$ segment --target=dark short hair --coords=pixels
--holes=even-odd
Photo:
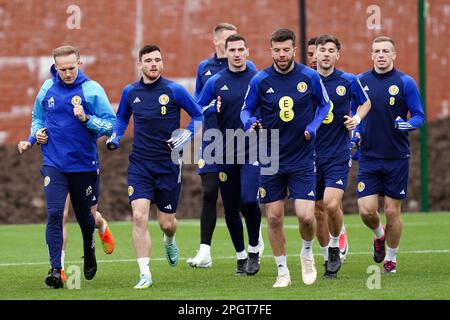
[[[158,51],[161,52],[160,48],[156,45],[152,44],[148,45],[146,45],[142,48],[140,49],[139,54],[139,61],[141,61],[143,55],[150,53],[154,51]]]
[[[316,40],[315,45],[324,45],[329,42],[331,42],[335,44],[338,51],[341,49],[341,45],[338,39],[338,38],[333,35],[326,34],[319,36]]]
[[[309,39],[307,44],[308,46],[312,45],[316,45],[316,43],[317,37],[313,37]]]
[[[271,44],[274,42],[283,42],[288,40],[292,40],[294,48],[295,46],[296,40],[296,36],[294,32],[292,30],[284,28],[280,29],[279,29],[273,32],[270,39]]]
[[[247,47],[247,43],[246,39],[242,36],[238,34],[235,34],[228,36],[225,42],[225,49],[229,48],[228,47],[228,43],[230,42],[243,41],[245,46],[246,47]]]
[[[393,39],[387,36],[378,36],[380,37],[376,37],[373,41],[372,44],[382,42],[390,42],[393,46],[395,49],[395,43]]]

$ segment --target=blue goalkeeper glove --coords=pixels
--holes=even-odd
[[[110,138],[106,141],[106,146],[108,150],[112,151],[117,149],[120,147],[119,142],[122,137],[121,135],[117,135],[116,133],[113,133]]]
[[[395,128],[400,132],[407,132],[415,129],[411,124],[406,121],[405,121],[399,116],[398,116],[395,121]]]

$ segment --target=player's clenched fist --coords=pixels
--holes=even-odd
[[[20,154],[24,154],[22,153],[28,150],[31,149],[32,146],[30,142],[28,141],[20,141],[18,144],[18,150]]]
[[[88,120],[86,113],[85,115],[84,109],[82,105],[75,105],[73,109],[74,114],[78,119],[79,120],[84,123],[85,122]]]
[[[353,130],[357,127],[356,126],[360,124],[361,120],[361,118],[357,115],[351,117],[347,115],[345,115],[344,118],[344,124],[349,131]]]
[[[42,128],[38,130],[37,130],[35,134],[35,137],[38,144],[46,144],[48,141],[48,136],[46,132],[46,128]]]

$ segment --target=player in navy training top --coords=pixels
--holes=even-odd
[[[317,37],[313,37],[309,39],[307,45],[307,62],[309,67],[315,70],[317,69],[317,58],[315,54],[316,48],[316,44]]]
[[[225,218],[236,253],[237,261],[236,275],[255,275],[259,269],[259,256],[258,241],[261,217],[257,196],[259,185],[259,178],[260,168],[256,157],[254,163],[248,163],[245,159],[244,150],[239,150],[239,148],[230,137],[230,132],[236,133],[240,131],[243,135],[240,113],[249,82],[257,71],[247,66],[246,62],[249,52],[245,38],[235,33],[227,38],[225,46],[228,62],[228,68],[218,73],[207,81],[198,99],[198,103],[203,106],[205,118],[215,117],[220,130],[223,143],[223,147],[215,151],[215,156],[218,160],[217,165],[219,172],[220,187],[225,213]],[[245,218],[249,239],[248,256],[245,248],[244,241],[243,226],[240,214],[241,210]],[[195,259],[188,259],[188,265],[195,267],[202,262]],[[244,159],[239,159],[243,155]]]
[[[396,272],[397,263],[396,258],[402,231],[401,210],[401,204],[407,193],[409,162],[410,154],[409,149],[408,132],[421,127],[425,121],[425,116],[419,91],[415,82],[411,77],[394,68],[394,61],[396,57],[395,42],[389,37],[382,36],[376,38],[372,43],[372,59],[374,63],[373,69],[358,76],[361,83],[372,103],[371,111],[361,123],[355,136],[360,139],[361,149],[357,179],[357,188],[359,212],[363,221],[375,234],[373,253],[373,257],[376,263],[384,261],[384,272],[391,273]],[[379,196],[384,196],[384,210],[386,217],[386,228],[382,226],[378,210],[378,204]]]
[[[195,266],[202,268],[207,267],[211,267],[212,263],[211,258],[211,242],[217,219],[217,202],[219,190],[219,183],[217,169],[215,163],[206,163],[203,157],[203,152],[210,142],[202,140],[198,164],[198,172],[200,175],[202,186],[202,207],[200,215],[200,247],[194,260],[198,261]],[[198,66],[197,73],[195,91],[195,98],[198,98],[207,80],[220,71],[227,68],[228,64],[225,49],[225,41],[227,37],[237,32],[234,25],[227,23],[218,23],[213,30],[213,41],[215,48],[215,55],[200,62]],[[202,130],[202,136],[207,129],[217,127],[217,119],[214,117],[210,117],[204,120]]]
[[[328,221],[327,215],[325,214],[324,209],[320,202],[316,200],[315,209],[315,215],[317,224],[316,233],[323,256],[325,261],[329,260],[328,259],[328,246],[330,238],[329,236]],[[307,60],[308,66],[313,69],[317,70],[317,57],[315,53],[316,51],[316,43],[317,37],[313,37],[308,40],[307,55]],[[348,252],[348,244],[347,231],[343,222],[341,230],[339,237],[339,247],[341,260],[344,261]]]
[[[335,68],[341,46],[339,40],[333,35],[322,35],[316,39],[316,48],[317,70],[328,93],[331,103],[330,111],[318,130],[315,142],[316,152],[316,200],[315,211],[317,222],[317,228],[326,230],[329,243],[321,246],[325,262],[325,279],[335,278],[341,265],[341,253],[339,247],[339,239],[342,229],[344,217],[342,207],[342,198],[347,185],[349,170],[351,166],[351,153],[350,134],[370,110],[370,102],[359,81],[353,74],[345,73]],[[354,116],[350,118],[351,110],[351,101],[355,101],[352,105],[359,106]],[[322,215],[326,215],[327,219],[321,219]],[[326,226],[320,225],[325,222]]]
[[[48,286],[55,288],[63,288],[61,273],[61,256],[63,241],[63,214],[65,202],[68,194],[70,193],[72,205],[82,232],[84,247],[84,274],[86,279],[90,280],[96,275],[97,267],[93,235],[95,222],[91,211],[91,207],[97,176],[97,136],[111,134],[115,116],[114,112],[103,89],[98,83],[87,78],[79,68],[81,64],[79,50],[72,46],[63,46],[53,50],[55,64],[51,68],[52,79],[47,80],[43,85],[37,95],[32,115],[31,134],[28,141],[21,141],[18,146],[20,154],[29,149],[36,142],[42,146],[43,162],[41,173],[44,178],[45,195],[48,215],[46,231],[46,239],[50,260],[51,268],[45,281]]]
[[[312,252],[312,243],[315,236],[315,223],[314,212],[315,192],[314,139],[318,128],[328,113],[330,106],[329,98],[317,72],[308,67],[295,62],[295,33],[287,29],[279,29],[273,33],[270,40],[274,65],[261,71],[251,80],[241,114],[241,119],[246,130],[259,124],[258,120],[254,114],[258,108],[261,112],[261,127],[268,130],[268,148],[272,158],[272,162],[279,160],[279,169],[272,175],[261,175],[260,200],[266,204],[269,232],[269,237],[278,270],[278,276],[274,287],[285,287],[290,285],[290,276],[286,261],[285,238],[283,228],[284,202],[289,188],[290,197],[295,199],[296,213],[299,219],[301,236],[303,240],[303,246],[301,256],[303,282],[308,285],[315,282],[317,273],[314,264],[314,260]],[[279,135],[279,155],[272,153],[272,139],[277,131]]]
[[[181,185],[181,159],[179,153],[185,143],[189,141],[201,124],[203,117],[200,107],[185,89],[180,85],[162,77],[163,61],[159,46],[154,45],[146,45],[140,50],[138,65],[142,73],[142,79],[126,86],[123,91],[117,114],[117,119],[112,136],[107,142],[108,149],[113,150],[118,148],[119,142],[125,131],[132,114],[134,121],[134,134],[132,151],[129,157],[128,178],[128,194],[133,213],[133,240],[140,272],[140,280],[134,288],[139,289],[149,288],[152,284],[151,274],[149,268],[151,245],[151,241],[148,229],[149,212],[151,203],[156,203],[159,223],[164,235],[164,245],[167,259],[170,266],[176,266],[178,262],[178,248],[175,241],[176,223],[175,215],[177,207]],[[180,129],[180,112],[182,108],[190,115],[191,120],[187,128],[176,136],[172,137],[173,132]]]
[[[202,139],[200,154],[198,165],[198,172],[201,178],[203,194],[201,214],[200,215],[200,247],[196,256],[192,259],[197,268],[206,268],[211,267],[212,263],[211,254],[211,243],[216,223],[217,215],[217,203],[219,187],[218,173],[216,163],[209,161],[204,161],[203,152],[209,144],[213,142],[214,138],[212,140]],[[229,23],[218,23],[213,30],[213,41],[216,51],[213,57],[201,61],[198,67],[197,72],[195,91],[195,98],[198,98],[205,84],[212,76],[228,67],[228,63],[225,50],[225,42],[228,36],[236,34],[237,30],[235,26]],[[208,117],[204,119],[203,128],[203,133],[210,128],[217,128],[217,117]],[[260,232],[259,243],[261,256],[264,248],[262,236]],[[252,62],[248,60],[246,65],[256,70],[256,66]]]

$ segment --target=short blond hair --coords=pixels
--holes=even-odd
[[[372,44],[382,42],[390,42],[393,46],[395,50],[395,43],[393,39],[387,36],[380,36],[378,37],[377,37],[373,40]]]
[[[75,46],[69,45],[66,45],[55,48],[53,51],[53,56],[55,60],[57,58],[55,57],[65,56],[69,55],[74,54],[76,55],[77,59],[80,59],[80,55],[79,51]]]
[[[213,29],[213,34],[216,35],[220,32],[224,30],[237,31],[237,27],[232,24],[223,22],[216,25]]]

